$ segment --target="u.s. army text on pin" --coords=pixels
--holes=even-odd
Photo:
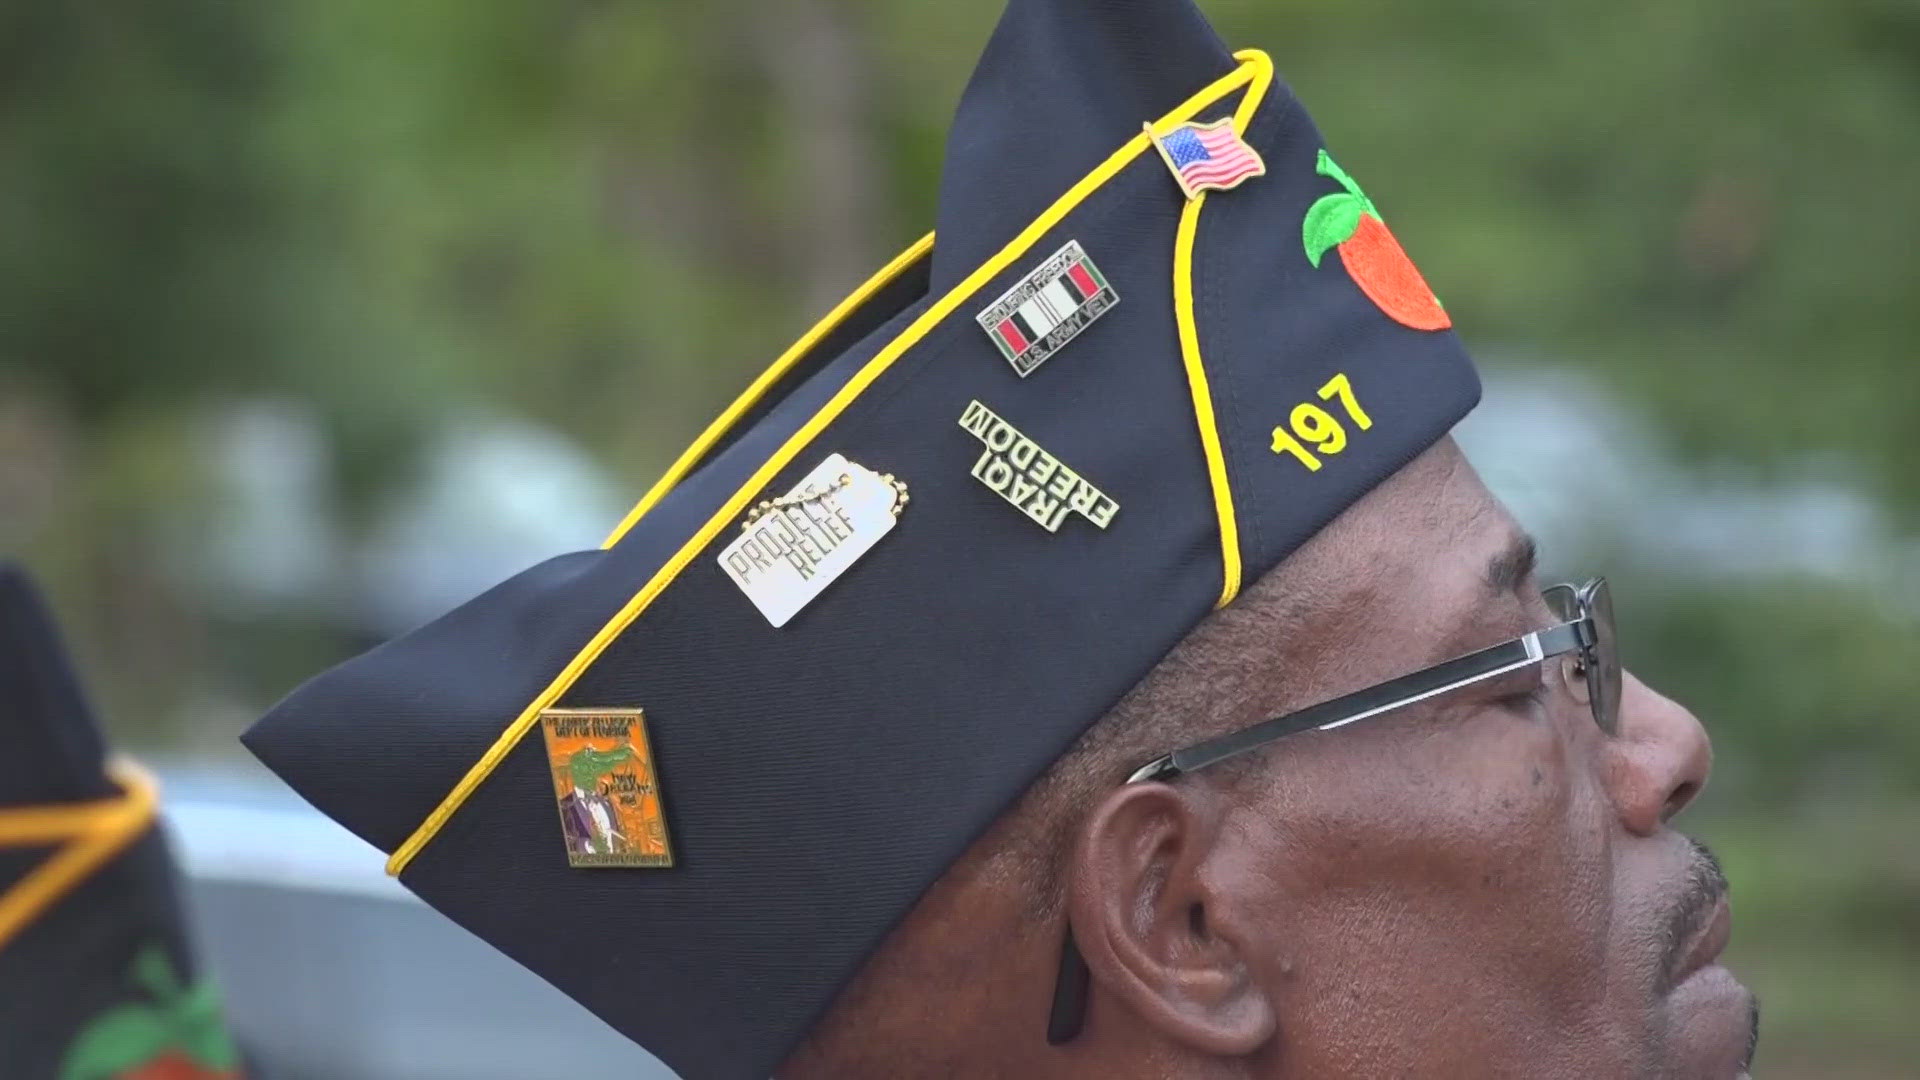
[[[976,314],[977,322],[1021,378],[1025,378],[1074,337],[1117,304],[1118,294],[1076,241],[1069,242],[1012,286],[993,303]]]
[[[972,400],[959,418],[959,425],[981,441],[984,448],[970,474],[1050,532],[1056,532],[1069,511],[1077,512],[1103,530],[1119,510],[1117,503],[977,400]]]
[[[719,564],[775,628],[783,626],[893,528],[906,499],[905,485],[889,475],[878,474],[836,453],[829,456],[782,497],[762,503],[746,520],[741,534],[720,553]]]

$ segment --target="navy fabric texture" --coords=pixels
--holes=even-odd
[[[0,564],[0,807],[101,799],[116,791],[102,770],[106,750],[98,729],[83,719],[91,714],[47,611],[25,573],[11,564]]]
[[[578,869],[568,866],[541,734],[531,730],[406,868],[401,880],[434,906],[556,985],[689,1078],[765,1078],[929,884],[1049,765],[1213,608],[1223,586],[1220,527],[1176,327],[1172,277],[1183,194],[1150,148],[963,301],[855,398],[752,498],[783,494],[831,452],[906,481],[911,497],[894,530],[782,628],[771,627],[717,564],[718,550],[739,533],[731,520],[562,695],[559,706],[644,709],[677,861],[671,869]],[[563,555],[301,688],[248,733],[247,745],[317,806],[391,853],[592,636],[824,405],[920,316],[1138,131],[1236,65],[1188,0],[1013,0],[964,96],[951,134],[932,264],[868,302],[859,341],[828,340],[755,418],[609,550]],[[1193,248],[1194,305],[1249,585],[1365,492],[1439,438],[1478,400],[1478,379],[1453,335],[1409,330],[1380,311],[1333,257],[1312,268],[1300,243],[1306,208],[1339,186],[1314,171],[1321,137],[1286,87],[1275,81],[1246,132],[1269,172],[1207,199]],[[1118,294],[1119,303],[1023,380],[975,322],[975,314],[1069,241],[1078,241]],[[957,420],[977,399],[1120,504],[1105,530],[1074,514],[1049,533],[969,474],[982,446]],[[1336,374],[1346,374],[1374,423],[1316,472],[1269,448],[1271,430]],[[1202,111],[1198,121],[1232,114],[1244,88]]]
[[[152,996],[131,977],[136,958],[145,950],[158,948],[182,982],[198,979],[195,960],[186,935],[172,860],[163,832],[154,826],[0,950],[0,1075],[10,1080],[60,1080],[63,1059],[88,1025],[116,1006],[152,1004]]]
[[[1235,66],[1229,51],[1189,0],[1014,0],[993,33],[964,93],[947,142],[937,221],[932,287],[936,294],[954,285],[991,256],[1060,194],[1141,129],[1141,123],[1161,116]]]

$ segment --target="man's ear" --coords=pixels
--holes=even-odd
[[[1273,1006],[1249,959],[1257,942],[1242,905],[1222,902],[1223,864],[1232,860],[1222,847],[1225,801],[1203,784],[1135,783],[1111,791],[1082,824],[1069,872],[1069,925],[1092,976],[1090,1008],[1096,1008],[1108,996],[1173,1041],[1212,1056],[1244,1056],[1271,1039],[1278,1025]]]

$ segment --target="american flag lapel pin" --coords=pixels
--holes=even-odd
[[[978,323],[1020,377],[1025,378],[1075,336],[1118,303],[1117,293],[1077,242],[1071,240],[975,316]]]
[[[1150,123],[1142,126],[1188,200],[1197,198],[1202,191],[1232,189],[1252,177],[1265,175],[1264,159],[1235,131],[1230,117],[1207,124],[1184,123],[1164,135],[1156,133]]]

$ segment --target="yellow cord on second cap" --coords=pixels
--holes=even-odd
[[[120,796],[83,803],[19,808],[0,811],[0,847],[58,845],[56,850],[0,897],[0,948],[79,886],[102,865],[133,843],[155,819],[158,797],[157,785],[150,775],[127,759],[114,759],[107,770],[122,789]]]

